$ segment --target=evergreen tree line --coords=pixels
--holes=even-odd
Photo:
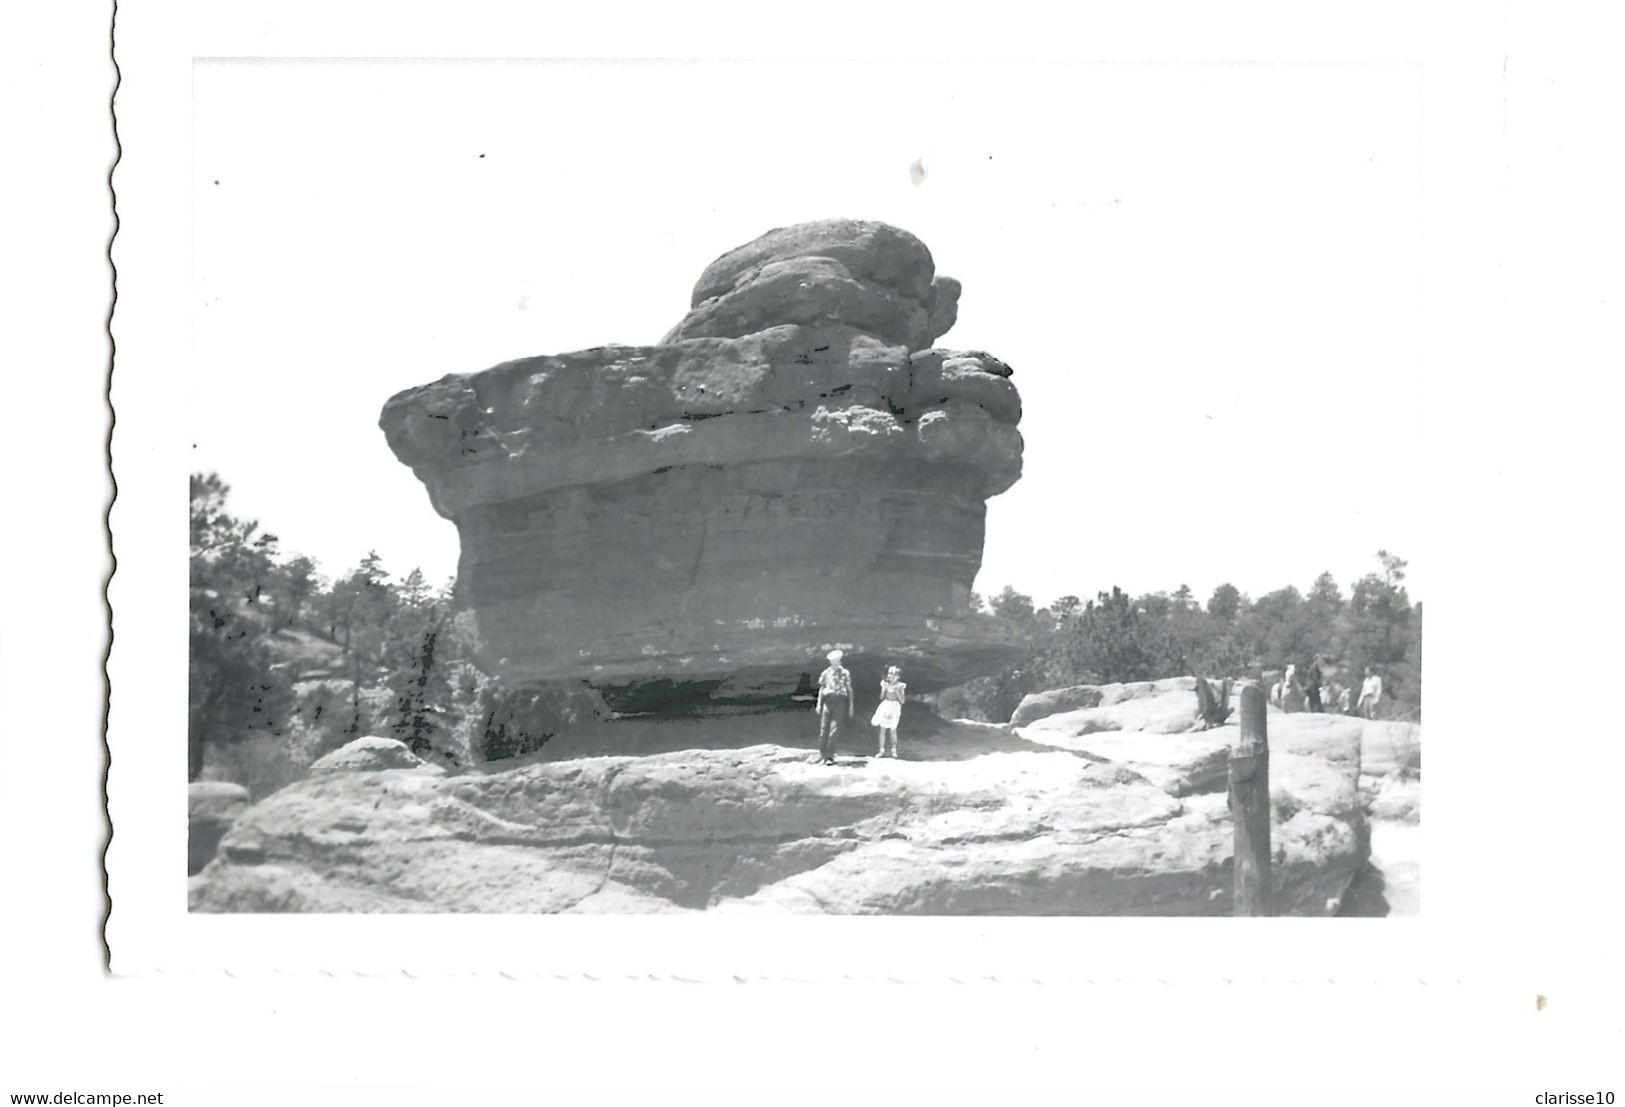
[[[1289,586],[1252,599],[1227,582],[1218,586],[1203,604],[1188,586],[1133,597],[1116,587],[1087,601],[1069,594],[1042,608],[1010,586],[992,597],[973,597],[977,608],[1008,624],[1026,644],[1024,655],[1007,669],[939,694],[939,708],[947,713],[990,721],[1008,720],[1023,697],[1032,692],[1071,685],[1142,681],[1185,675],[1248,678],[1272,684],[1290,664],[1302,675],[1316,658],[1324,658],[1323,671],[1332,685],[1353,688],[1355,701],[1367,667],[1374,669],[1384,682],[1380,717],[1420,720],[1422,604],[1411,602],[1404,585],[1407,561],[1380,549],[1376,569],[1355,581],[1346,597],[1329,571],[1318,575],[1306,593]]]
[[[341,578],[325,579],[311,558],[281,551],[278,536],[228,511],[229,487],[215,474],[193,474],[190,484],[190,592],[189,779],[198,780],[208,770],[264,792],[299,776],[311,761],[361,735],[396,736],[419,755],[455,765],[528,753],[542,746],[555,726],[583,708],[576,699],[558,692],[503,690],[474,664],[478,643],[471,618],[457,614],[452,580],[433,586],[417,568],[396,579],[374,551]]]

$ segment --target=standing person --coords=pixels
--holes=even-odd
[[[1319,657],[1314,657],[1307,672],[1306,693],[1308,704],[1308,710],[1313,713],[1318,713],[1322,711],[1321,689],[1323,676]]]
[[[1290,712],[1298,710],[1301,704],[1300,694],[1301,690],[1296,675],[1296,666],[1289,663],[1286,667],[1281,684],[1282,691],[1281,698],[1281,710]]]
[[[1368,719],[1375,719],[1377,707],[1382,695],[1382,683],[1374,668],[1367,666],[1365,679],[1362,684],[1361,693],[1358,706],[1360,715]]]
[[[851,675],[841,664],[843,652],[837,648],[828,653],[829,666],[819,675],[816,707],[819,717],[819,751],[822,764],[831,765],[835,764],[835,751],[841,727],[854,715]]]
[[[871,720],[872,725],[877,727],[878,750],[876,759],[886,757],[888,731],[890,735],[891,756],[894,760],[897,756],[897,728],[903,704],[906,698],[906,683],[901,680],[899,667],[893,665],[887,669],[886,674],[880,685],[880,702]]]

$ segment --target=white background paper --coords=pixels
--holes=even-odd
[[[7,186],[5,275],[7,552],[0,662],[6,708],[0,810],[7,931],[0,1092],[167,1090],[166,1103],[278,1102],[217,1089],[302,1089],[310,1102],[414,1102],[405,1089],[531,1089],[520,1101],[685,1089],[721,1099],[827,1100],[830,1088],[962,1100],[1048,1087],[1072,1099],[1122,1093],[1169,1103],[1252,1085],[1330,1102],[1419,1101],[1428,1088],[1481,1088],[1477,1102],[1532,1102],[1539,1091],[1622,1091],[1617,808],[1621,730],[1613,685],[1620,668],[1616,500],[1622,185],[1608,32],[1575,12],[1368,4],[1340,20],[1308,20],[1298,7],[1146,9],[1118,27],[1007,4],[985,9],[826,5],[788,17],[722,4],[559,18],[551,13],[287,3],[259,9],[125,8],[121,202],[118,406],[113,751],[114,962],[138,976],[107,980],[100,970],[100,614],[105,270],[108,64],[97,19],[6,15]],[[192,56],[782,56],[826,53],[874,57],[1067,56],[1116,61],[1419,62],[1424,66],[1425,230],[1421,396],[1434,449],[1416,478],[1436,490],[1426,656],[1429,695],[1423,917],[1415,920],[794,920],[752,926],[707,919],[188,919],[171,864],[185,831],[179,792],[184,502],[168,474],[184,470]],[[952,79],[975,80],[974,61],[959,62]]]

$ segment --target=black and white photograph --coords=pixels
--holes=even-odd
[[[977,1102],[1609,1105],[1622,1091],[1615,792],[1625,763],[1607,682],[1624,665],[1614,512],[1623,189],[1610,119],[1621,79],[1604,25],[1565,8],[1459,4],[1071,6],[620,4],[122,1],[0,10],[0,147],[8,156],[0,238],[7,572],[0,573],[0,884],[8,907],[0,987],[0,1102],[62,1105]]]
[[[1409,477],[1425,444],[1417,399],[1420,81],[1414,67],[1030,66],[812,140],[800,120],[850,120],[931,83],[932,65],[208,61],[193,72],[193,343],[190,373],[189,901],[192,911],[1386,916],[1418,913],[1425,490]],[[711,141],[722,103],[739,142]]]

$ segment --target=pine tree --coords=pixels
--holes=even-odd
[[[256,522],[234,518],[225,508],[229,487],[216,475],[193,474],[190,480],[190,568],[188,770],[191,781],[201,776],[209,746],[240,741],[258,729],[279,734],[294,707],[291,688],[277,668],[270,644],[275,627],[260,603],[273,576],[275,536],[260,534]]]
[[[278,599],[279,612],[278,623],[280,627],[286,628],[302,624],[306,607],[317,588],[315,577],[316,565],[312,559],[299,554],[285,563],[279,568],[280,585]]]
[[[392,729],[394,736],[406,743],[414,753],[423,756],[437,747],[436,739],[446,730],[442,720],[450,711],[453,690],[445,661],[437,656],[437,645],[443,633],[443,621],[438,612],[431,609],[416,639],[416,646],[410,653],[409,663],[391,675],[391,683],[394,690],[395,711]]]
[[[379,554],[371,549],[354,572],[334,588],[341,640],[352,688],[351,715],[344,732],[354,738],[364,730],[363,689],[376,681],[380,669],[387,665],[393,625],[399,603]]]
[[[431,600],[430,590],[425,577],[420,568],[414,567],[404,579],[399,587],[399,599],[404,606],[411,608],[421,608],[427,605]]]
[[[1353,585],[1345,621],[1345,656],[1355,673],[1363,674],[1367,667],[1375,668],[1384,681],[1384,700],[1402,712],[1420,707],[1420,624],[1403,584],[1407,562],[1382,549],[1376,554],[1382,571],[1369,573]]]
[[[1233,584],[1223,583],[1216,587],[1207,604],[1207,612],[1221,623],[1227,624],[1235,619],[1239,613],[1243,604],[1243,596]]]

